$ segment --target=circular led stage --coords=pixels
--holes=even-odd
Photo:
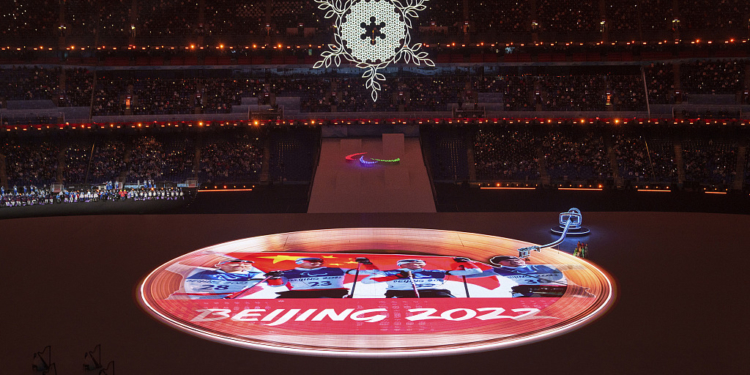
[[[353,356],[407,356],[452,354],[509,347],[551,337],[579,327],[604,313],[613,301],[613,284],[605,273],[589,262],[566,253],[546,249],[527,260],[517,258],[517,249],[531,244],[517,240],[477,234],[437,230],[389,228],[353,228],[296,232],[255,237],[221,244],[189,253],[159,267],[145,279],[139,289],[139,299],[147,310],[167,324],[203,338],[249,348],[314,355]],[[494,259],[498,266],[491,265],[487,260],[498,255],[507,257]]]

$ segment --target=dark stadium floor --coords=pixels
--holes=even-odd
[[[557,222],[557,213],[570,207],[554,207],[555,211],[520,213],[359,214],[167,215],[98,215],[4,220],[0,241],[3,257],[0,269],[6,280],[0,358],[4,374],[27,374],[33,353],[50,344],[59,374],[80,373],[84,352],[101,343],[104,362],[115,360],[118,374],[388,374],[397,373],[448,374],[537,373],[558,374],[743,374],[750,365],[747,317],[747,298],[744,293],[745,277],[740,267],[728,267],[726,263],[749,264],[750,216],[694,213],[624,212],[584,212],[584,223],[593,233],[583,240],[589,244],[590,259],[608,271],[617,280],[618,298],[613,308],[598,320],[575,331],[548,340],[509,349],[457,356],[393,359],[345,359],[295,356],[242,349],[199,339],[163,325],[141,310],[134,298],[137,284],[154,268],[182,254],[206,246],[252,236],[300,230],[346,227],[407,227],[444,229],[490,234],[541,243],[554,238],[547,230]],[[571,251],[575,241],[567,241],[562,248]]]

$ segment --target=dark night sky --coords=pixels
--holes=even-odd
[[[81,373],[83,353],[101,343],[104,361],[115,360],[118,374],[206,374],[210,373],[329,374],[347,373],[378,374],[407,371],[430,373],[521,372],[573,374],[740,374],[750,366],[750,332],[747,315],[750,304],[745,292],[744,266],[750,259],[750,216],[684,213],[584,213],[584,224],[594,232],[588,239],[592,260],[610,273],[618,283],[619,295],[614,307],[600,319],[580,329],[551,339],[509,349],[454,356],[389,359],[363,359],[296,356],[242,349],[199,339],[171,328],[151,318],[135,301],[136,286],[147,273],[170,259],[205,246],[252,236],[300,230],[345,227],[407,227],[445,229],[490,234],[541,243],[554,238],[547,230],[556,223],[558,213],[364,214],[338,215],[285,214],[256,215],[90,216],[4,220],[0,243],[6,299],[2,308],[2,341],[0,353],[3,374],[29,374],[32,354],[51,343],[59,374]],[[569,241],[562,248],[570,251],[575,245]]]

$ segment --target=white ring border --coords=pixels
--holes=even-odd
[[[564,326],[522,338],[514,339],[499,343],[477,345],[465,348],[433,349],[397,350],[379,349],[383,351],[359,352],[354,352],[334,350],[324,348],[316,349],[301,349],[260,344],[227,337],[197,329],[163,315],[148,303],[144,297],[144,290],[146,282],[159,270],[167,264],[173,262],[176,258],[163,264],[155,269],[145,277],[138,288],[137,299],[140,305],[152,316],[166,324],[197,337],[220,343],[239,347],[286,354],[329,357],[376,358],[388,358],[428,357],[446,355],[459,355],[519,346],[555,337],[583,327],[599,317],[610,308],[614,302],[615,288],[608,275],[594,264],[581,258],[577,258],[578,261],[584,261],[598,272],[606,280],[609,287],[609,293],[605,301],[594,311],[579,319]],[[407,230],[421,230],[460,233],[506,239],[513,241],[517,240],[504,237],[459,231],[420,228],[356,227],[354,228],[335,228],[289,232],[250,237],[213,245],[209,247],[221,246],[254,238],[259,238],[293,233],[312,232],[346,229]],[[182,257],[202,251],[207,247],[179,256]],[[568,257],[572,255],[565,253]]]

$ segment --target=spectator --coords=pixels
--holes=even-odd
[[[604,181],[612,177],[606,149],[604,144],[603,137],[588,133],[578,139],[571,136],[571,131],[554,131],[545,135],[542,141],[546,165],[551,178],[555,180],[575,181],[586,180]]]
[[[229,182],[244,181],[258,181],[262,170],[264,153],[260,143],[260,138],[246,134],[236,137],[227,137],[215,138],[207,141],[201,149],[200,171],[199,176],[201,180],[210,182],[225,181]]]
[[[745,70],[742,61],[734,60],[728,60],[724,61],[700,61],[693,63],[681,64],[681,80],[683,89],[690,94],[735,94],[743,88],[744,82]]]
[[[536,139],[527,129],[516,129],[508,127],[495,127],[491,128],[480,128],[475,135],[474,142],[475,165],[477,178],[481,180],[535,180],[540,177],[538,163]]]
[[[672,64],[660,63],[653,63],[645,68],[645,72],[647,81],[649,100],[650,104],[668,104],[673,102],[674,84],[674,76]]]

